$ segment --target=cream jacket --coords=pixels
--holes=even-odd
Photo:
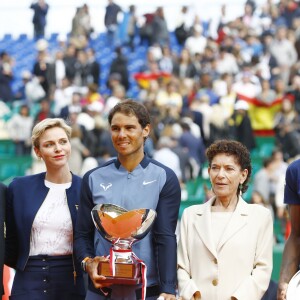
[[[224,232],[218,247],[214,246],[212,235],[211,220],[211,206],[215,199],[213,198],[203,204],[187,207],[183,213],[180,225],[180,233],[178,251],[178,280],[180,296],[185,300],[193,299],[193,295],[196,291],[200,291],[202,300],[230,300],[233,295],[239,300],[260,300],[268,287],[272,271],[273,225],[271,213],[268,209],[256,204],[248,204],[241,197],[236,208]]]

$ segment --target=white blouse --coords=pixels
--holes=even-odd
[[[216,248],[217,248],[220,241],[231,218],[233,214],[233,212],[212,212],[211,214],[212,234],[214,243]]]
[[[34,220],[31,231],[30,246],[30,256],[37,255],[51,255],[51,256],[72,254],[73,244],[73,229],[71,217],[67,201],[66,191],[71,185],[71,183],[57,184],[45,180],[45,185],[50,189],[43,203],[37,213]]]

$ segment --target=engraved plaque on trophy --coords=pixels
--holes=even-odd
[[[98,204],[91,210],[92,218],[96,228],[103,238],[112,243],[112,246],[110,252],[109,261],[105,262],[100,262],[98,268],[98,273],[105,276],[108,283],[117,284],[134,285],[142,283],[142,266],[145,264],[132,252],[132,244],[146,236],[150,230],[156,217],[156,213],[154,210],[142,208],[129,211],[119,206],[111,204]]]

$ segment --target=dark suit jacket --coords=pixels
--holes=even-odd
[[[7,190],[6,217],[5,263],[9,267],[19,270],[24,270],[30,253],[30,237],[33,221],[49,190],[44,184],[45,172],[42,173],[20,177],[16,177],[9,185]],[[81,178],[73,174],[72,177],[72,184],[70,188],[66,190],[67,200],[71,216],[73,228],[75,228],[77,213],[77,208],[79,204],[80,194]],[[75,267],[78,273],[82,273],[79,262]]]
[[[4,255],[4,220],[5,204],[5,200],[6,186],[0,182],[0,295],[3,295],[4,293],[3,284],[3,273]]]

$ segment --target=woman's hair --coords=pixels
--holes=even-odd
[[[72,130],[72,129],[63,119],[59,118],[46,118],[40,122],[35,125],[32,131],[32,135],[31,137],[32,143],[34,147],[39,148],[40,144],[39,145],[39,140],[42,134],[47,130],[56,127],[62,128],[65,131],[68,138],[70,141]]]
[[[116,113],[120,113],[124,114],[128,116],[136,116],[137,119],[142,128],[144,128],[149,124],[151,124],[150,116],[148,111],[146,107],[144,105],[137,102],[133,100],[128,99],[120,102],[112,108],[108,116],[108,120],[110,125],[113,117]]]
[[[208,159],[209,166],[211,166],[212,161],[215,156],[223,153],[229,156],[234,156],[236,163],[240,165],[241,170],[247,169],[248,171],[247,177],[245,181],[240,188],[240,185],[237,192],[238,194],[241,192],[243,193],[247,191],[249,181],[251,176],[252,170],[250,154],[248,149],[242,143],[232,140],[218,140],[209,146],[206,151],[206,155]]]

